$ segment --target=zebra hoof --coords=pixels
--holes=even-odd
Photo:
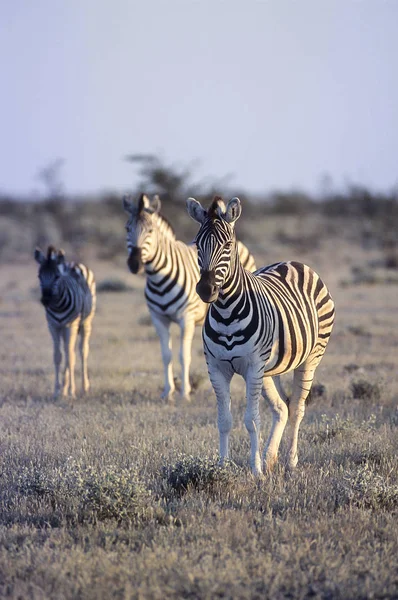
[[[252,469],[252,475],[256,480],[260,481],[265,479],[265,477],[261,469]]]
[[[277,456],[273,456],[275,457],[270,457],[265,460],[264,463],[264,472],[267,474],[271,474],[275,469],[278,463],[278,459]]]
[[[162,401],[170,403],[174,403],[174,389],[173,391],[165,392],[162,393],[161,398]]]

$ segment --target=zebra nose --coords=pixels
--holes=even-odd
[[[43,305],[43,306],[47,306],[50,304],[52,297],[52,293],[50,292],[45,292],[42,294],[41,301]]]
[[[128,266],[131,272],[135,274],[139,272],[142,268],[141,249],[137,247],[133,247],[131,250],[129,255],[127,261]]]
[[[202,271],[200,279],[196,287],[196,291],[202,300],[203,301],[208,303],[213,302],[217,299],[218,295],[218,289],[215,282],[215,276],[214,271]]]

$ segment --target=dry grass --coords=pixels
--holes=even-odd
[[[278,237],[280,221],[253,224],[251,241],[259,265],[293,257],[315,267],[330,286],[337,308],[337,323],[326,355],[317,373],[317,390],[301,428],[299,468],[290,477],[283,468],[284,447],[279,468],[268,480],[253,481],[248,468],[249,442],[243,423],[244,403],[242,382],[234,378],[231,464],[220,470],[214,460],[218,442],[215,401],[206,376],[199,331],[194,339],[192,376],[199,384],[190,404],[167,405],[161,402],[162,375],[160,349],[143,302],[143,279],[127,274],[122,255],[114,262],[93,262],[97,280],[122,282],[119,293],[104,290],[99,296],[89,361],[92,387],[90,397],[55,401],[51,397],[53,383],[52,352],[42,308],[38,302],[35,262],[27,265],[6,265],[1,268],[0,301],[1,344],[0,351],[0,596],[10,598],[63,598],[67,599],[150,598],[397,598],[398,581],[398,400],[396,287],[382,284],[340,287],[353,266],[371,259],[362,248],[318,236],[313,248],[290,240],[288,248]],[[262,407],[264,438],[271,421],[267,406]],[[297,230],[295,217],[286,227],[286,233]]]

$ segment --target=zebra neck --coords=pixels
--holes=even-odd
[[[68,280],[69,278],[63,277],[59,282],[57,288],[57,293],[53,295],[49,304],[46,308],[51,311],[58,311],[64,308],[66,304],[70,301],[70,286]]]
[[[225,281],[219,292],[219,298],[216,302],[215,305],[223,309],[230,307],[235,304],[236,301],[240,299],[245,288],[244,282],[245,278],[245,273],[239,257],[238,251],[236,245],[234,259],[231,263],[231,268]]]
[[[171,257],[175,240],[158,233],[157,239],[154,245],[155,247],[153,257],[145,263],[145,270],[148,277],[156,277],[158,274],[163,275],[168,273],[172,269],[173,261],[169,259]]]

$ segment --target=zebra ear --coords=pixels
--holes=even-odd
[[[65,262],[65,252],[61,249],[59,250],[58,251],[57,256],[58,264],[64,264]]]
[[[34,253],[34,257],[37,263],[42,264],[45,262],[45,256],[40,248],[36,247]]]
[[[125,211],[132,214],[135,210],[135,208],[134,203],[129,200],[130,198],[130,196],[129,195],[125,195],[123,198],[123,207]]]
[[[242,210],[241,205],[239,198],[235,197],[228,202],[225,213],[223,216],[224,220],[232,225],[240,216]]]
[[[142,194],[139,200],[138,205],[138,214],[139,214],[144,210],[148,209],[150,206],[150,201],[148,197],[144,194]]]
[[[157,195],[157,194],[153,196],[151,203],[151,209],[152,209],[154,213],[159,213],[161,208],[161,201],[159,195]]]
[[[199,223],[203,223],[207,215],[207,211],[201,206],[200,202],[195,199],[190,197],[186,200],[186,205],[188,213],[191,217],[193,219]]]

